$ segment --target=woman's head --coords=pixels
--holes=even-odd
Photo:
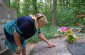
[[[35,15],[35,16],[37,19],[38,28],[40,28],[46,24],[47,20],[44,14],[40,13],[36,14]]]
[[[45,16],[44,14],[40,13],[36,14],[35,13],[35,17],[37,17],[37,20]]]

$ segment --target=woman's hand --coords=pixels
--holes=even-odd
[[[52,47],[56,47],[57,46],[53,43],[49,42],[48,44],[52,49]]]
[[[22,47],[18,47],[17,52],[17,54],[20,54],[22,52],[23,48]]]
[[[38,36],[44,41],[51,47],[55,47],[56,45],[55,44],[50,42],[44,37],[42,33],[39,33]]]

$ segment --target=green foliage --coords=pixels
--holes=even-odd
[[[57,10],[56,8],[57,12],[56,17],[57,25],[60,26],[74,26],[76,22],[78,22],[82,25],[84,25],[85,24],[84,20],[85,22],[85,17],[82,19],[77,20],[76,17],[76,16],[80,14],[84,14],[85,16],[85,1],[83,0],[57,0]],[[18,17],[22,16],[26,16],[30,14],[34,14],[40,12],[44,13],[46,15],[47,19],[47,20],[51,22],[52,20],[52,1],[50,0],[43,0],[45,1],[41,0],[40,1],[36,0],[22,0],[24,1],[18,0],[4,0],[4,1],[7,5],[8,6],[17,10],[18,16]]]
[[[76,21],[75,12],[74,14],[75,10],[76,9],[69,9],[71,10],[67,9],[62,9],[60,12],[59,10],[57,14],[58,16],[57,20],[60,27],[61,26],[70,26],[74,25],[75,19]]]
[[[69,35],[68,39],[66,40],[70,43],[75,43],[75,39],[74,39],[73,35]]]

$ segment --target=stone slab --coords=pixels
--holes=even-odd
[[[36,45],[29,54],[30,55],[72,55],[68,49],[67,50],[67,45],[68,45],[64,37],[58,37],[60,38],[56,38],[51,40],[50,41],[56,44],[56,47],[50,48],[49,47],[46,43],[42,41],[36,44]]]
[[[76,44],[72,44],[68,45],[68,49],[71,51],[72,55],[85,55],[85,44],[81,43],[74,43]]]

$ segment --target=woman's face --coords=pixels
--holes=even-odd
[[[46,21],[44,20],[38,20],[38,28],[39,28],[43,27],[46,23]]]

